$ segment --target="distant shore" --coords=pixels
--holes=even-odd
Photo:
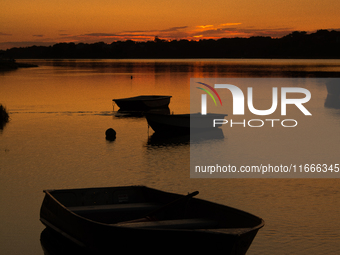
[[[182,39],[178,40],[167,40],[161,39],[156,36],[154,40],[142,42],[129,40],[123,41],[115,41],[109,44],[102,42],[93,43],[89,44],[85,43],[59,43],[49,46],[34,46],[8,49],[0,52],[5,58],[24,59],[209,59],[232,59],[236,58],[255,59],[340,59],[340,31],[317,30],[319,31],[309,34],[303,31],[296,31],[281,38],[264,37],[262,36],[246,38],[230,38],[191,40]]]
[[[15,61],[17,60],[11,59],[7,59],[4,58],[0,59],[0,70],[11,70],[21,68],[39,67],[37,65],[28,63],[19,63]]]

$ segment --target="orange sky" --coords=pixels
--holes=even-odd
[[[86,42],[90,43],[102,41],[109,43],[119,40],[152,40],[156,36],[162,39],[194,39],[232,37],[247,37],[255,35],[266,35],[274,37],[280,37],[296,30],[311,32],[321,29],[340,29],[340,0],[239,0],[235,1],[225,0],[166,0],[98,0],[94,1],[82,0],[1,0],[0,31],[0,49],[22,46],[41,45],[49,45],[59,42]]]

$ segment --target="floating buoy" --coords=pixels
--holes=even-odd
[[[107,129],[105,133],[106,137],[106,139],[112,141],[116,139],[116,131],[114,129],[110,128],[108,129]]]

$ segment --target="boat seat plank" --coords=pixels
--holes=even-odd
[[[182,219],[172,220],[154,221],[132,222],[121,222],[116,224],[112,224],[112,225],[121,227],[138,228],[151,228],[172,229],[197,229],[210,228],[214,228],[218,226],[218,222],[212,220],[195,218],[196,219]]]
[[[84,206],[66,207],[70,210],[75,213],[95,212],[118,211],[136,211],[153,210],[159,207],[158,205],[150,203],[131,203],[127,204],[116,204],[96,205]]]

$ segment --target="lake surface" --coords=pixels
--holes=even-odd
[[[305,178],[190,178],[190,143],[186,141],[157,140],[144,118],[127,116],[117,113],[118,107],[112,104],[112,99],[147,94],[171,95],[170,111],[176,113],[186,113],[190,111],[190,78],[293,78],[340,77],[340,60],[249,60],[27,60],[22,62],[37,63],[39,67],[0,72],[0,102],[9,110],[11,120],[0,132],[0,193],[1,211],[0,245],[2,254],[44,254],[39,237],[44,228],[38,219],[44,189],[53,189],[133,185],[144,185],[172,192],[185,194],[197,190],[201,198],[238,208],[262,217],[267,224],[259,231],[247,254],[340,254],[340,182],[338,178],[317,179]],[[332,129],[340,128],[340,109],[324,106],[328,95],[326,86],[307,84],[315,98],[312,109],[323,117]],[[246,139],[257,137],[249,131],[241,140],[237,130],[223,130],[228,141],[228,148],[237,148],[226,155],[239,162],[253,158],[255,149],[264,150],[260,143],[255,147],[247,146]],[[310,137],[310,143],[301,147],[303,151],[318,146],[318,151],[327,150],[332,146],[332,159],[337,156],[340,135],[333,130],[330,136],[317,121],[313,126],[309,125],[306,131],[317,130],[324,133]],[[117,133],[117,139],[111,143],[105,139],[105,131],[113,127]],[[206,148],[212,147],[220,141],[212,140],[200,145]],[[194,143],[195,148],[201,144]]]

